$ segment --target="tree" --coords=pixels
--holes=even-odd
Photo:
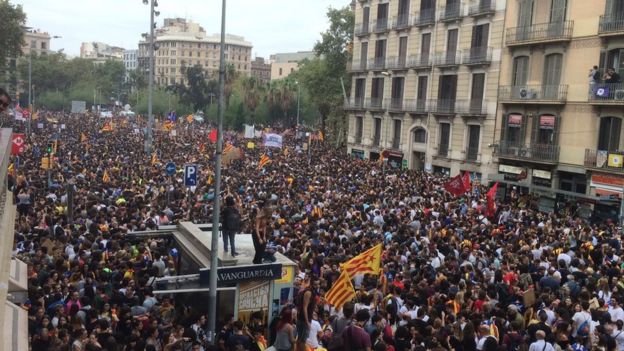
[[[271,82],[267,96],[267,100],[271,109],[278,111],[283,122],[288,125],[293,125],[294,123],[293,118],[289,118],[288,113],[292,108],[295,100],[295,91],[297,90],[294,79],[289,76],[289,77],[279,80]]]
[[[0,1],[0,66],[5,67],[7,63],[7,58],[17,57],[22,54],[22,46],[24,45],[23,32],[23,27],[26,22],[26,16],[21,5],[13,5],[8,1]]]
[[[178,84],[172,87],[172,88],[177,94],[182,102],[193,106],[194,111],[202,110],[210,103],[211,95],[216,96],[218,92],[216,82],[212,81],[208,81],[205,73],[201,65],[198,64],[185,70],[187,85],[182,84]]]
[[[246,109],[250,111],[251,115],[250,121],[255,121],[254,117],[256,110],[258,106],[261,102],[264,95],[265,90],[265,86],[260,80],[255,77],[242,77],[241,82],[241,90],[243,97],[243,102]]]
[[[338,133],[338,129],[343,129],[346,125],[343,109],[343,97],[341,83],[341,78],[346,85],[345,89],[349,91],[350,81],[346,66],[351,59],[352,37],[354,29],[354,15],[351,7],[347,6],[339,9],[329,8],[327,14],[330,24],[330,28],[321,34],[321,40],[315,44],[314,49],[320,59],[305,62],[297,73],[307,90],[315,93],[310,97],[317,104],[321,120],[321,130],[325,133],[325,125],[327,118],[334,117],[334,133]]]

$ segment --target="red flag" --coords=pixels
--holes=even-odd
[[[212,129],[210,133],[209,134],[209,139],[212,143],[216,143],[218,138],[217,131],[216,129]]]
[[[25,134],[21,133],[13,133],[12,136],[12,155],[20,155],[25,149]]]
[[[471,189],[471,179],[469,171],[465,171],[463,176],[462,179],[464,187],[466,190],[467,191]]]
[[[458,175],[454,177],[448,182],[444,185],[445,189],[449,192],[455,196],[458,196],[466,192],[461,174],[458,174]]]
[[[486,215],[487,217],[491,217],[495,215],[496,209],[495,197],[497,192],[498,185],[497,181],[490,189],[487,193],[486,195],[487,203],[487,208]]]

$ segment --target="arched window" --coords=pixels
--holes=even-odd
[[[413,139],[415,143],[426,143],[426,137],[427,139],[426,130],[422,128],[418,128],[413,131],[414,139]]]

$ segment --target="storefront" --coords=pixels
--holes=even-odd
[[[385,150],[384,152],[383,150],[384,160],[387,160],[387,163],[388,167],[397,169],[402,167],[403,163],[403,153],[399,151],[395,151]]]
[[[534,169],[532,171],[532,184],[535,185],[549,188],[552,187],[552,172],[544,170]]]
[[[433,173],[435,174],[439,174],[443,175],[450,176],[451,169],[447,167],[439,166],[435,166],[434,164],[433,169]]]
[[[371,151],[369,153],[369,160],[373,162],[378,161],[380,157],[380,153],[379,152]]]
[[[364,150],[354,149],[351,150],[351,155],[362,160],[366,159],[365,158],[365,154]]]

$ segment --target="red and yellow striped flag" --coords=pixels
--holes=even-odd
[[[151,161],[151,165],[156,165],[158,162],[158,158],[156,153],[154,152],[152,155]]]
[[[111,180],[107,170],[105,170],[102,177],[102,181],[105,183],[109,183]]]
[[[356,293],[352,284],[349,274],[346,270],[343,270],[338,279],[334,282],[332,287],[325,295],[325,300],[332,305],[337,309],[341,307],[347,302],[356,297]]]
[[[342,270],[346,270],[350,276],[354,276],[358,274],[365,274],[369,273],[377,276],[380,272],[382,248],[382,244],[380,243],[348,261],[342,264],[341,267]]]
[[[227,154],[229,152],[234,149],[234,146],[230,143],[226,143],[226,144],[223,149],[223,154]]]
[[[263,155],[262,155],[260,159],[258,164],[258,168],[259,170],[263,168],[269,163],[271,162],[271,159],[265,154]]]

